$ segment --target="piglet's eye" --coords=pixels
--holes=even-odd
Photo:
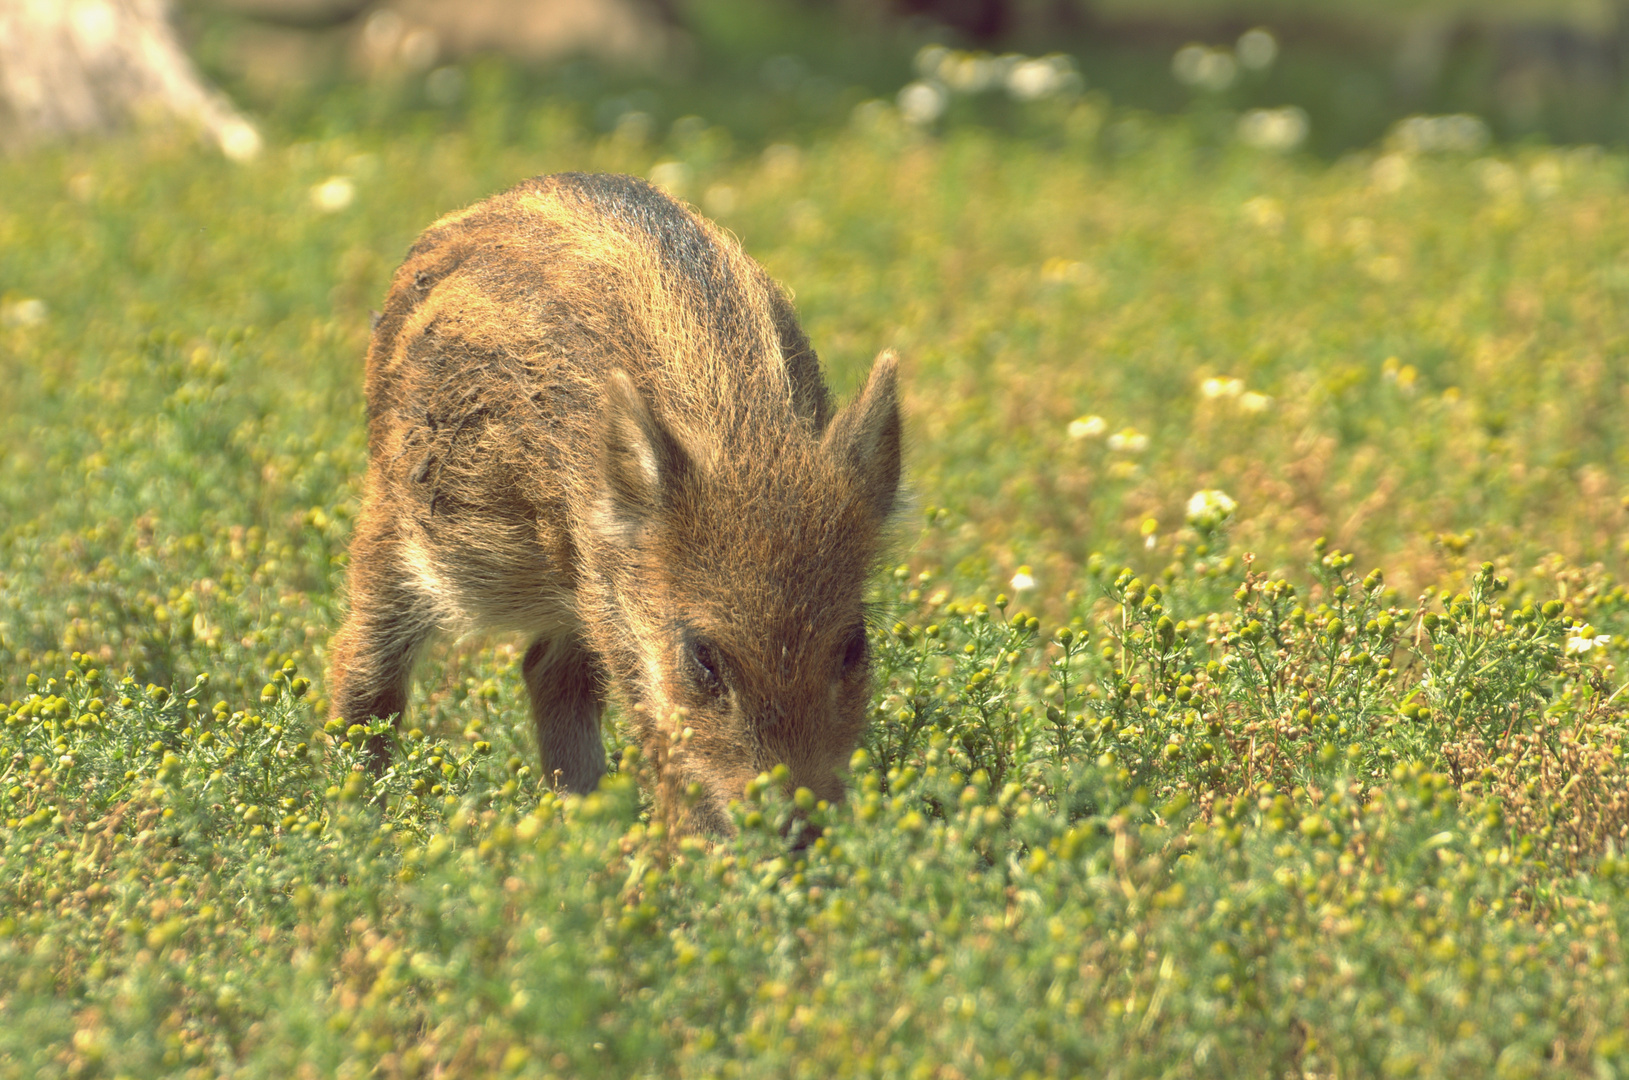
[[[713,695],[723,692],[724,686],[721,674],[719,657],[715,646],[701,635],[692,632],[686,634],[683,641],[683,652],[689,680],[702,692]]]
[[[863,627],[857,627],[851,633],[846,643],[842,659],[842,670],[845,675],[850,674],[862,667],[867,659],[869,650],[867,636]]]

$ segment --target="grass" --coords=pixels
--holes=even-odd
[[[594,134],[569,111],[516,98],[474,72],[466,127],[376,127],[278,146],[244,169],[162,136],[0,162],[0,715],[0,1076],[431,1075],[1617,1075],[1629,1067],[1624,964],[1626,781],[1623,392],[1626,159],[1577,149],[1500,150],[1476,160],[1378,149],[1328,165],[1243,150],[1214,116],[1162,122],[1092,99],[1038,104],[1006,135],[953,116],[934,134],[907,130],[887,106],[863,106],[843,131],[749,155],[719,129],[685,123],[654,142]],[[533,173],[575,168],[647,172],[659,164],[791,288],[838,389],[849,392],[881,346],[904,356],[916,512],[876,590],[877,707],[845,805],[812,809],[826,835],[799,855],[778,839],[789,806],[768,782],[745,793],[730,842],[673,836],[648,797],[657,769],[606,732],[618,769],[596,796],[563,800],[540,786],[512,642],[446,644],[426,664],[393,770],[374,780],[355,761],[368,729],[324,724],[322,672],[365,455],[359,376],[370,311],[414,233],[438,214]],[[312,191],[338,177],[353,200],[324,211]]]

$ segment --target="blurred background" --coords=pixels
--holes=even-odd
[[[0,0],[0,148],[0,176],[0,446],[0,509],[63,548],[122,565],[147,533],[234,547],[233,530],[257,526],[311,557],[289,590],[314,607],[285,653],[323,639],[366,455],[358,362],[393,266],[427,221],[532,175],[575,168],[641,174],[719,221],[791,290],[838,394],[850,393],[880,347],[907,357],[913,477],[933,526],[913,547],[913,568],[997,581],[1075,582],[1094,551],[1150,566],[1191,555],[1190,499],[1214,488],[1239,504],[1233,539],[1272,566],[1293,565],[1316,537],[1381,561],[1401,589],[1439,581],[1471,551],[1629,566],[1621,516],[1629,509],[1628,355],[1629,0],[395,0]],[[129,574],[132,596],[183,595],[174,565]],[[225,556],[185,549],[186,574],[213,581]],[[31,600],[28,651],[62,640]],[[138,618],[122,633],[154,644],[150,664],[178,664]],[[169,114],[185,118],[135,136],[92,138]],[[1057,615],[1076,602],[1066,586],[1050,591]],[[262,631],[250,612],[231,648]]]
[[[67,0],[0,0],[0,139],[11,146],[56,131],[117,126],[124,113],[159,107],[202,115],[230,153],[232,103],[281,139],[323,137],[357,123],[460,124],[479,83],[482,101],[544,99],[577,111],[576,122],[603,132],[664,133],[680,118],[697,115],[750,146],[841,126],[860,102],[896,100],[906,119],[928,125],[947,117],[1005,128],[1023,123],[1025,101],[1092,94],[1117,109],[1215,116],[1220,127],[1258,109],[1239,135],[1333,157],[1381,138],[1406,116],[1475,117],[1404,132],[1406,139],[1619,144],[1629,122],[1629,3],[1624,0],[392,0]],[[160,54],[136,27],[164,26],[195,69],[133,81],[131,72]]]

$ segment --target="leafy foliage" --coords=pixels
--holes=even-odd
[[[1621,157],[1538,149],[1477,161],[1392,151],[1328,167],[1221,145],[1196,130],[1078,100],[1038,104],[1022,139],[954,125],[926,135],[877,103],[824,143],[746,158],[704,125],[679,126],[659,147],[591,133],[549,107],[455,133],[361,133],[294,144],[244,172],[163,140],[64,150],[0,168],[0,379],[0,1076],[581,1075],[1613,1075],[1629,1067],[1623,938],[1629,727],[1617,669],[1625,645],[1616,351],[1623,338]],[[324,723],[321,674],[365,452],[358,357],[394,253],[439,212],[528,173],[573,167],[648,171],[661,157],[790,285],[839,386],[851,383],[880,344],[903,348],[923,527],[874,591],[875,717],[843,804],[828,807],[766,775],[744,792],[729,841],[673,834],[671,777],[608,734],[618,769],[594,796],[562,799],[540,783],[513,642],[445,644],[429,658],[405,729]],[[390,767],[374,775],[359,749],[376,736],[395,741]],[[806,848],[786,843],[800,819],[823,830]]]
[[[861,762],[850,806],[807,810],[826,831],[803,853],[788,853],[781,833],[798,809],[767,776],[737,808],[738,839],[722,844],[672,834],[640,812],[637,759],[588,799],[537,796],[478,766],[489,754],[447,755],[440,800],[419,802],[386,777],[373,781],[337,735],[286,745],[309,713],[287,684],[253,710],[209,713],[141,688],[97,709],[95,668],[43,684],[6,720],[6,749],[41,749],[5,796],[0,971],[5,987],[0,1069],[5,1075],[386,1073],[511,1071],[529,1075],[663,1071],[682,1075],[893,1074],[924,1066],[1053,1074],[1120,1068],[1127,1076],[1338,1068],[1364,1075],[1622,1064],[1624,867],[1609,856],[1585,876],[1552,875],[1511,832],[1497,796],[1455,788],[1448,775],[1405,764],[1371,784],[1345,776],[1316,789],[1272,787],[1215,799],[1205,816],[1089,769],[1049,793],[958,775],[952,735],[932,734],[920,761],[884,777]]]

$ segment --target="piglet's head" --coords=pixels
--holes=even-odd
[[[755,776],[784,764],[788,792],[802,786],[828,801],[842,797],[841,773],[860,738],[869,699],[870,668],[863,595],[897,501],[902,468],[896,357],[886,352],[875,361],[865,389],[821,430],[804,422],[699,433],[668,425],[626,375],[618,372],[608,389],[601,455],[602,492],[591,524],[593,589],[585,619],[598,649],[626,694],[646,749],[665,748],[676,725],[691,730],[672,766],[692,794],[691,827],[720,833],[731,830],[726,808]]]

